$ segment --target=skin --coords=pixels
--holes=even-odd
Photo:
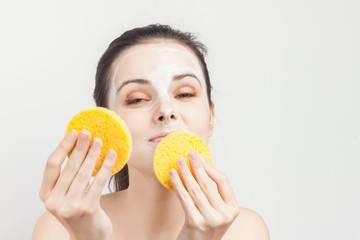
[[[96,138],[90,147],[90,134],[86,131],[68,133],[50,156],[45,169],[43,182],[40,192],[40,196],[48,211],[40,218],[34,229],[33,239],[74,239],[78,240],[107,239],[169,239],[188,240],[192,239],[203,240],[230,239],[264,240],[269,239],[267,227],[259,215],[251,210],[239,206],[227,177],[195,151],[189,153],[190,162],[194,172],[194,177],[182,158],[178,159],[179,173],[172,169],[169,174],[174,188],[174,193],[166,189],[157,181],[152,168],[152,157],[155,147],[161,139],[160,134],[183,130],[193,132],[207,141],[213,132],[213,107],[208,104],[205,81],[199,64],[194,54],[186,47],[173,41],[165,40],[155,40],[144,44],[136,45],[121,53],[112,65],[113,78],[109,98],[109,108],[119,114],[127,124],[133,137],[133,152],[129,161],[130,187],[124,191],[101,195],[102,190],[110,176],[116,153],[110,150],[101,169],[91,185],[88,184],[92,170],[100,153],[101,139]],[[69,151],[74,149],[63,171],[60,168]]]

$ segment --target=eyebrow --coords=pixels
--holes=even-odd
[[[123,81],[119,88],[117,89],[116,94],[118,94],[121,89],[125,86],[132,83],[135,83],[143,85],[150,84],[150,81],[146,79],[138,78],[136,79],[131,79]],[[174,75],[172,81],[178,81],[186,77],[192,77],[196,79],[199,83],[201,88],[202,88],[202,85],[200,81],[196,76],[196,75],[190,73],[186,73],[184,74]]]
[[[118,89],[117,88],[116,94],[118,94],[121,89],[125,86],[132,83],[143,84],[143,85],[148,84],[149,84],[149,80],[143,79],[129,79],[131,80],[127,80],[123,82],[122,83]]]
[[[177,81],[182,79],[186,77],[191,77],[195,78],[198,82],[201,88],[202,88],[202,85],[200,81],[197,76],[191,73],[184,73],[186,74],[175,75],[173,78],[173,80]]]

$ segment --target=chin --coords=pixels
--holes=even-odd
[[[142,146],[141,148],[142,150],[140,151],[138,150],[139,148],[134,147],[129,160],[129,165],[134,165],[134,168],[136,165],[136,168],[141,169],[139,168],[143,169],[146,166],[147,169],[147,166],[151,165],[151,170],[152,168],[153,157],[155,150],[156,146],[145,146],[147,147]],[[136,149],[138,151],[133,151]]]

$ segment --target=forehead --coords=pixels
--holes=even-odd
[[[138,44],[127,49],[120,53],[120,54],[115,60],[112,66],[112,71],[114,80],[117,81],[124,77],[140,77],[158,69],[161,65],[163,68],[170,68],[174,71],[188,71],[197,75],[202,78],[202,69],[198,58],[190,48],[172,40],[155,40],[150,42]]]

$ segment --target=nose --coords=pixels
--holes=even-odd
[[[154,116],[154,120],[158,123],[169,123],[169,122],[178,120],[178,115],[169,101],[170,100],[162,99],[158,102]]]
[[[175,114],[173,113],[169,113],[171,114],[164,112],[160,114],[157,119],[158,122],[164,122],[162,123],[168,122],[172,120],[176,120],[177,118]]]

